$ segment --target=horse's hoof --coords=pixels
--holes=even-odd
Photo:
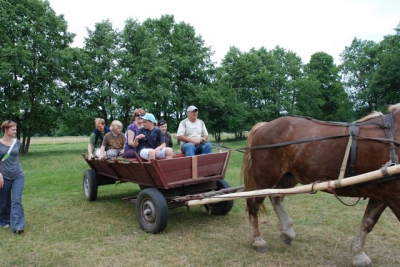
[[[261,237],[257,237],[254,239],[253,248],[254,249],[258,252],[264,252],[268,251],[268,248],[266,243]]]
[[[371,267],[373,266],[371,261],[369,257],[363,252],[356,254],[353,260],[353,266],[358,267]]]
[[[292,236],[285,233],[282,233],[280,237],[281,237],[281,238],[287,245],[291,245],[294,238]]]

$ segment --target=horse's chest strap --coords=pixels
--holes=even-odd
[[[349,165],[347,171],[347,177],[350,177],[354,175],[354,171],[356,159],[357,145],[358,138],[359,134],[359,127],[361,127],[357,124],[351,124],[349,128],[349,135],[352,136],[352,142],[350,152],[350,160]]]
[[[387,139],[391,140],[395,140],[395,135],[396,137],[394,123],[392,112],[383,116],[383,126],[385,133]],[[389,142],[389,149],[390,159],[392,163],[399,164],[399,161],[398,156],[396,152],[396,148],[394,142]]]
[[[399,164],[399,160],[398,156],[396,152],[395,137],[396,136],[395,131],[394,122],[392,113],[388,113],[382,117],[383,123],[384,124],[380,126],[385,130],[386,139],[381,140],[387,140],[389,144],[389,153],[391,163]],[[352,136],[352,142],[351,146],[350,153],[349,165],[347,169],[347,177],[350,177],[354,175],[354,170],[356,161],[357,143],[359,135],[359,129],[360,125],[356,123],[349,126],[349,135]],[[375,138],[368,138],[372,140]],[[374,139],[379,140],[378,137]]]

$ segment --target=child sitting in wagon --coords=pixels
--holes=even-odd
[[[143,120],[143,128],[139,129],[138,135],[136,136],[133,144],[136,149],[136,151],[142,159],[148,160],[151,159],[171,159],[173,156],[173,152],[172,148],[166,146],[165,141],[165,137],[161,130],[155,126],[156,120],[153,114],[147,113],[141,117]]]
[[[106,158],[111,159],[123,154],[123,148],[125,141],[125,135],[121,132],[123,126],[121,122],[117,120],[115,120],[111,123],[110,128],[110,132],[105,135],[100,149],[100,157],[98,158]]]

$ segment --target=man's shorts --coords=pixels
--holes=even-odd
[[[148,155],[150,150],[155,150],[153,149],[149,149],[145,148],[140,151],[140,157],[143,159],[147,160],[149,159]],[[156,158],[164,158],[166,157],[165,152],[165,148],[163,148],[159,150],[157,156],[156,154]]]

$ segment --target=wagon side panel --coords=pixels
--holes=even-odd
[[[112,178],[116,180],[119,180],[119,176],[118,175],[111,166],[112,164],[107,161],[99,160],[92,160],[92,165],[95,169],[95,172],[101,175]]]
[[[200,183],[206,181],[220,180],[224,179],[225,171],[229,157],[229,153],[225,152],[223,153],[219,153],[180,158],[167,160],[155,161],[153,169],[148,169],[150,174],[159,177],[160,180],[169,187],[174,187],[184,185]]]
[[[125,166],[128,170],[130,174],[130,181],[138,184],[145,185],[151,187],[157,187],[157,182],[156,184],[154,180],[150,175],[145,166],[150,165],[152,164],[150,163],[143,163],[135,162],[131,164],[126,164]]]
[[[210,155],[206,157],[202,156],[198,156],[198,177],[205,177],[210,176],[221,175],[221,177],[224,173],[225,161],[227,157],[228,156],[224,153],[217,153],[213,154],[210,154]]]

